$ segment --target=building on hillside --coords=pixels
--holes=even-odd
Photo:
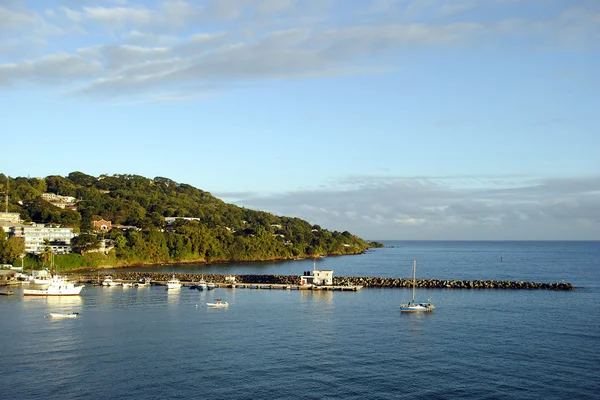
[[[6,212],[0,212],[0,228],[1,228],[7,233],[9,233],[12,226],[19,225],[21,224],[20,214],[18,213]]]
[[[21,222],[20,215],[19,213],[9,212],[0,212],[0,222],[15,223],[17,224]]]
[[[74,198],[76,197],[59,195],[52,193],[44,193],[41,195],[42,199],[43,199],[49,202],[64,203],[74,203],[76,199]]]
[[[116,229],[120,229],[123,231],[141,231],[142,229],[138,227],[134,226],[126,225],[115,224],[115,225],[111,226]]]
[[[110,231],[112,228],[111,221],[107,221],[103,219],[100,220],[94,221],[92,221],[92,222],[94,229],[97,229],[103,231]]]
[[[179,219],[189,221],[193,221],[195,220],[200,221],[200,218],[188,217],[165,217],[165,221],[167,225],[169,225],[173,224],[173,222]]]
[[[25,252],[29,253],[38,254],[42,253],[45,249],[47,240],[51,250],[55,254],[66,254],[71,252],[71,239],[76,236],[73,232],[73,228],[65,228],[61,227],[55,228],[42,226],[16,226],[10,227],[9,236],[20,237],[24,239],[25,243]]]

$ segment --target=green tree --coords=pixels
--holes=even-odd
[[[4,263],[12,263],[16,259],[25,253],[25,243],[23,239],[24,238],[10,237],[1,245],[0,250],[0,260]]]
[[[45,267],[46,263],[51,260],[52,256],[52,252],[48,239],[44,239],[44,245],[45,245],[44,249],[39,255],[39,257],[43,263],[42,266]]]
[[[90,234],[81,234],[76,236],[71,240],[71,244],[73,251],[83,255],[90,250],[94,250],[99,248],[101,244],[101,240],[94,235]]]

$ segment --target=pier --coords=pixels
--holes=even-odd
[[[321,290],[356,291],[366,288],[412,288],[413,280],[409,278],[353,277],[333,277],[333,285],[324,285],[302,286],[298,275],[233,275],[235,279],[235,288],[241,288],[275,290]],[[575,289],[572,284],[564,282],[556,283],[544,283],[524,281],[468,280],[423,279],[415,281],[418,289],[496,289],[529,290],[537,289],[546,290],[566,291]],[[154,283],[159,285],[166,284],[173,274],[162,273],[119,272],[118,270],[106,270],[99,273],[73,274],[72,278],[84,283],[95,284],[100,283],[108,273],[114,278],[126,282],[136,282],[146,277],[150,277]],[[229,275],[217,274],[202,274],[203,278],[208,282],[214,282],[217,287],[233,287],[226,279]],[[198,282],[200,278],[199,274],[181,273],[175,275],[182,281],[183,286],[189,286]]]

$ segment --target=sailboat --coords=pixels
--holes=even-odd
[[[415,302],[416,286],[416,260],[414,260],[413,269],[413,286],[412,299],[409,303],[400,305],[401,312],[431,312],[435,307],[429,299],[427,302]]]

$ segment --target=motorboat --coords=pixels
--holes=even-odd
[[[54,275],[51,281],[48,286],[42,289],[23,289],[23,296],[75,296],[79,295],[84,286],[83,284],[78,286],[71,282],[70,282],[65,278],[58,275]]]
[[[102,282],[102,285],[105,286],[112,286],[113,284],[112,276],[109,275],[108,274]]]
[[[213,303],[206,303],[209,308],[225,308],[229,306],[228,302],[223,302],[222,299],[215,299],[215,302]]]
[[[212,282],[208,282],[207,284],[206,282],[207,289],[210,290],[211,290],[216,288],[216,284]]]
[[[122,284],[123,288],[129,288],[134,286],[134,284],[132,283],[127,282],[123,282]]]
[[[197,289],[200,290],[207,290],[208,288],[208,286],[205,280],[203,279],[201,279],[197,285]]]
[[[79,313],[70,313],[66,314],[62,313],[50,313],[50,316],[53,318],[74,318],[78,317]]]
[[[147,277],[142,280],[138,281],[136,285],[138,287],[149,287],[151,283],[151,278],[147,278]]]
[[[413,269],[413,285],[412,300],[405,304],[400,305],[401,312],[431,312],[435,307],[429,299],[427,302],[419,302],[415,301],[416,287],[416,260],[414,260]]]
[[[179,279],[174,276],[176,275],[173,275],[171,279],[168,281],[167,282],[167,289],[176,289],[181,288],[182,285]]]

